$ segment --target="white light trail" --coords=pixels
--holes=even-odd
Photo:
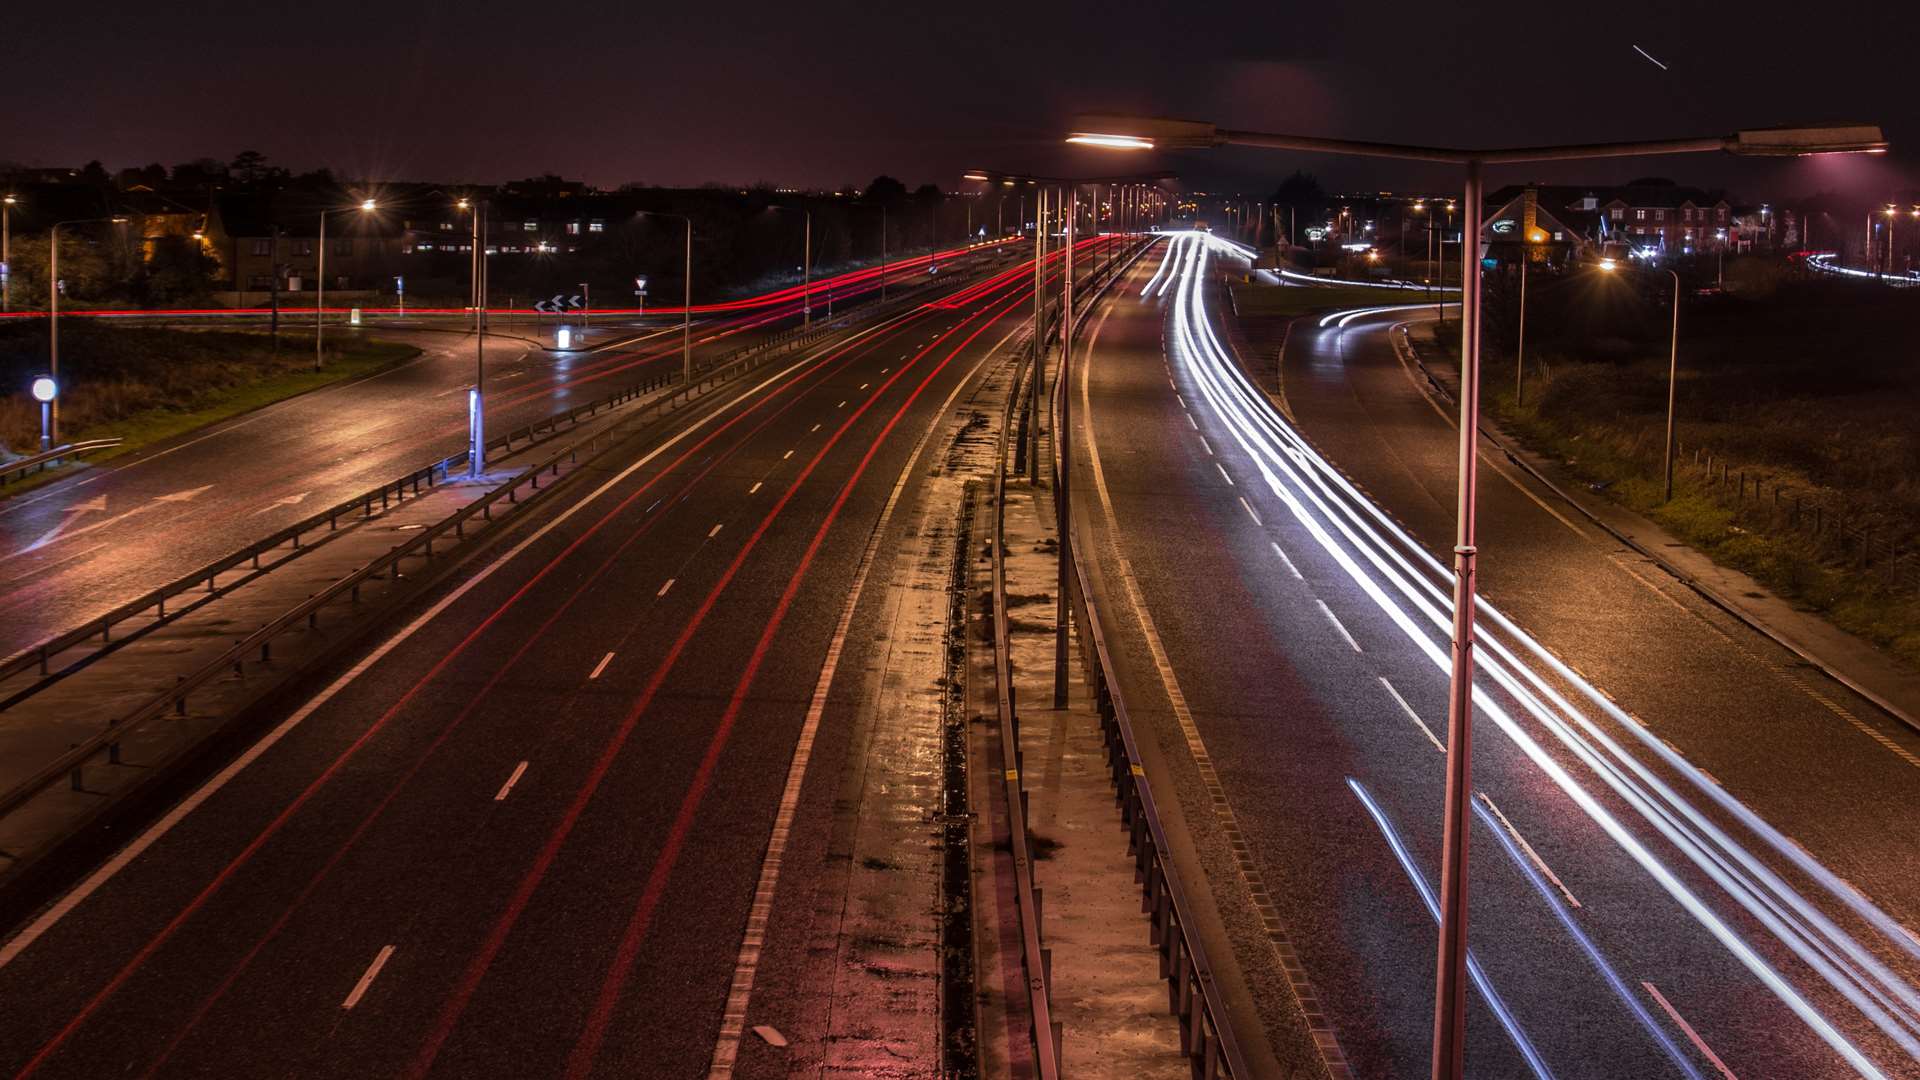
[[[1920,947],[1891,919],[1641,727],[1484,601],[1477,634],[1484,647],[1481,672],[1679,851],[1909,1054],[1920,1057],[1920,994],[1694,807],[1519,659],[1495,629],[1554,672],[1702,791],[1910,955]],[[1447,671],[1451,573],[1346,481],[1268,407],[1229,359],[1200,308],[1207,243],[1187,243],[1173,309],[1172,348],[1209,404],[1247,454],[1276,498],[1376,605],[1439,670]],[[1885,1075],[1553,758],[1482,685],[1473,688],[1480,711],[1736,959],[1861,1075]]]
[[[1536,1076],[1544,1080],[1551,1080],[1552,1073],[1493,985],[1470,948],[1466,959],[1469,974],[1489,1006]],[[1387,841],[1395,857],[1418,892],[1431,917],[1438,923],[1440,916],[1439,907],[1431,886],[1420,871],[1384,811],[1356,779],[1348,777],[1347,782]]]

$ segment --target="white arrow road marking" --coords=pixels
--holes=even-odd
[[[279,499],[256,510],[251,516],[260,514],[281,506],[297,505],[310,495],[312,491],[305,491]]]
[[[162,503],[175,503],[189,501],[214,486],[206,485],[198,488],[188,489],[159,496],[137,507],[78,529],[67,531],[67,527],[78,513],[105,509],[105,496],[99,496],[88,502],[69,509],[59,525],[16,554],[22,554],[36,550],[58,539],[70,539],[116,523]]]

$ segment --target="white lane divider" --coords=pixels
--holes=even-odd
[[[1304,580],[1303,576],[1290,558],[1276,541],[1270,541],[1272,549],[1295,579]]]
[[[1200,441],[1203,448],[1209,456],[1214,456],[1214,450],[1204,436],[1200,436]]]
[[[748,492],[749,495],[756,493],[763,486],[763,482],[757,480],[750,488]]]
[[[1417,726],[1436,750],[1444,754],[1446,749],[1437,736],[1386,677],[1378,676],[1380,683],[1394,699],[1413,723]]]
[[[809,433],[813,433],[818,432],[822,425],[819,423],[817,423],[811,428]]]
[[[656,597],[664,597],[674,584],[676,579],[669,578],[661,587],[656,594]]]
[[[707,535],[708,538],[714,538],[722,529],[724,524],[717,524],[712,527]]]
[[[790,449],[782,455],[782,460],[790,459],[795,451]]]
[[[1359,645],[1323,600],[1316,598],[1315,603],[1349,646],[1357,653],[1363,651]]]
[[[1231,486],[1236,486],[1230,475],[1228,475],[1223,466],[1216,462],[1216,467],[1225,481]]]
[[[615,654],[609,650],[595,666],[589,676],[589,680],[597,679],[603,672],[608,665]]]
[[[499,802],[504,800],[524,774],[530,762],[524,760],[519,763],[493,797],[493,801]],[[613,655],[609,652],[608,659]],[[594,674],[598,675],[598,668]],[[606,663],[603,659],[602,666]]]
[[[1244,497],[1240,497],[1239,502],[1257,526],[1261,526],[1263,523],[1258,515]]]
[[[1655,1000],[1702,1054],[1712,1063],[1725,1080],[1739,1080],[1736,1076],[1698,1034],[1696,1030],[1683,1018],[1653,983],[1649,981],[1642,981],[1642,986]]]
[[[1479,797],[1532,863],[1561,893],[1570,906],[1577,908],[1582,906],[1559,877],[1522,835],[1486,792],[1478,792]]]
[[[395,945],[389,944],[381,948],[372,962],[341,1004],[342,1010],[351,1010],[357,1005],[395,950]]]

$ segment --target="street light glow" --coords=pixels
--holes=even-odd
[[[364,200],[360,204],[359,209],[365,212],[370,212],[376,210],[376,200],[369,198]]]
[[[1126,149],[1149,150],[1156,146],[1153,140],[1134,136],[1111,134],[1082,133],[1069,136],[1066,142],[1115,149]]]
[[[55,379],[47,375],[35,377],[31,385],[31,393],[35,400],[44,403],[53,401],[58,395],[58,387]]]

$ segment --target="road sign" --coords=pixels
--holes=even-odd
[[[583,298],[577,294],[568,299],[568,306],[574,309],[579,309],[583,307]]]
[[[645,295],[648,287],[648,276],[634,276],[634,287],[636,295]]]

